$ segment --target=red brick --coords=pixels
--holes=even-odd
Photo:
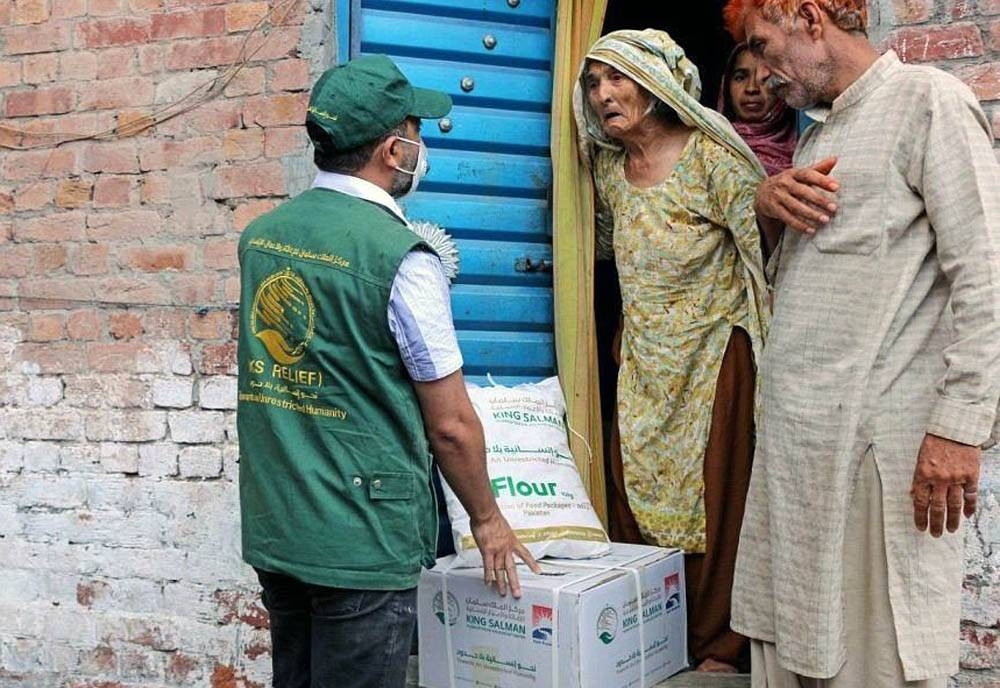
[[[945,5],[945,9],[948,15],[953,19],[961,19],[975,14],[976,10],[976,0],[946,0]]]
[[[907,24],[918,23],[927,20],[933,12],[934,6],[933,0],[892,0],[895,22],[897,24]]]
[[[163,0],[129,0],[129,8],[134,12],[150,12],[162,9],[164,6]]]
[[[165,670],[166,678],[172,682],[180,684],[189,683],[189,678],[192,674],[201,675],[202,664],[199,658],[178,652],[172,652],[166,664]]]
[[[22,278],[32,273],[32,253],[30,245],[14,245],[5,247],[0,253],[0,278]]]
[[[226,28],[226,11],[222,8],[211,8],[206,10],[183,12],[175,12],[153,15],[151,29],[151,37],[155,40],[178,38],[192,38],[223,35]]]
[[[145,272],[157,272],[167,270],[175,270],[182,271],[188,269],[193,261],[193,251],[192,247],[164,246],[155,248],[143,246],[127,249],[121,257],[122,266]]]
[[[157,309],[147,309],[143,316],[143,327],[148,337],[155,339],[180,339],[185,336],[185,328],[188,309],[181,310],[177,309]]]
[[[119,137],[129,137],[136,136],[147,137],[151,135],[155,126],[156,122],[152,113],[146,109],[137,109],[135,110],[119,110],[116,116],[115,127]]]
[[[4,189],[0,189],[0,215],[9,214],[14,208],[14,196],[11,191]]]
[[[240,278],[237,276],[226,277],[224,284],[224,295],[226,303],[233,304],[239,303],[241,291]]]
[[[14,238],[19,241],[36,241],[47,242],[76,241],[84,238],[85,230],[85,215],[81,212],[73,211],[64,213],[51,213],[42,217],[25,219],[19,218],[14,219]]]
[[[1000,14],[1000,0],[978,0],[978,7],[980,12],[985,15],[991,15]]]
[[[10,25],[11,21],[12,8],[10,3],[0,3],[0,26]]]
[[[229,313],[225,311],[211,311],[203,315],[195,314],[190,317],[189,330],[192,338],[200,340],[213,340],[228,339],[232,330]]]
[[[14,204],[16,209],[20,211],[40,209],[48,205],[52,202],[54,191],[54,186],[53,182],[45,181],[34,183],[26,184],[17,189],[14,195]]]
[[[164,68],[165,57],[167,52],[167,46],[158,44],[156,45],[147,45],[141,46],[138,50],[139,73],[146,75],[163,72]]]
[[[75,51],[72,53],[60,55],[60,68],[59,72],[61,79],[66,80],[92,81],[96,78],[98,71],[98,57],[94,52]]]
[[[1000,51],[1000,20],[995,20],[988,25],[988,41],[990,49],[996,51]]]
[[[177,141],[168,141],[164,143],[163,154],[166,165],[168,169],[217,163],[222,160],[222,147],[218,138],[204,136]]]
[[[114,142],[106,141],[89,144],[84,151],[82,164],[85,171],[96,173],[139,173],[139,163],[136,143],[132,141]]]
[[[36,177],[60,177],[76,171],[77,161],[76,151],[68,146],[55,149],[31,151],[8,151],[2,158],[3,175],[6,180],[21,180]]]
[[[978,99],[982,101],[1000,100],[1000,62],[994,62],[964,67],[956,70],[955,74],[971,88]]]
[[[252,160],[262,156],[264,148],[264,137],[261,129],[255,127],[248,129],[234,129],[225,133],[223,144],[223,154],[226,160]]]
[[[93,16],[116,16],[122,14],[123,6],[123,0],[89,0],[89,14]]]
[[[21,81],[22,70],[20,61],[15,61],[11,62],[0,62],[0,87],[6,87],[19,85]]]
[[[29,362],[38,365],[42,374],[55,374],[78,373],[83,372],[85,366],[84,349],[83,345],[76,343],[57,342],[53,343],[26,343],[17,346],[14,353],[14,359],[16,363]]]
[[[37,24],[45,22],[50,18],[50,12],[47,0],[12,0],[11,22],[14,24]]]
[[[63,23],[49,23],[42,26],[29,26],[11,27],[3,30],[0,34],[3,38],[4,46],[4,53],[8,56],[23,54],[51,52],[65,50],[70,47],[70,36],[69,27]]]
[[[26,138],[36,138],[47,145],[51,145],[55,141],[76,137],[89,136],[108,129],[112,121],[106,113],[70,113],[56,116],[41,116],[31,118],[20,123],[21,129],[30,134],[37,135]]]
[[[237,250],[239,238],[234,236],[207,241],[203,251],[203,264],[206,269],[215,270],[221,270],[234,269],[238,267],[238,259]]]
[[[116,46],[137,45],[147,42],[150,38],[151,22],[148,18],[114,18],[93,20],[81,23],[77,28],[77,37],[84,47],[91,48],[100,48]],[[93,14],[93,4],[90,10]]]
[[[92,185],[89,181],[78,179],[71,179],[60,182],[55,195],[55,202],[59,207],[68,208],[76,208],[84,206],[90,202],[93,189]]]
[[[84,243],[75,246],[71,255],[69,268],[73,274],[82,275],[99,275],[108,273],[108,261],[109,249],[106,243]]]
[[[62,268],[66,263],[67,250],[65,244],[42,244],[33,246],[34,260],[34,273],[46,275]]]
[[[98,51],[98,79],[112,79],[130,76],[135,74],[135,59],[136,49],[131,47],[115,47]]]
[[[275,208],[279,203],[279,201],[273,200],[251,200],[251,201],[237,205],[234,211],[233,221],[234,229],[241,231],[252,221],[261,215]]]
[[[117,79],[109,79],[101,81],[99,88],[95,88],[82,92],[80,107],[86,110],[111,109],[146,106],[153,102],[155,88],[147,77],[129,77]]]
[[[927,62],[983,55],[984,47],[979,29],[976,25],[969,23],[957,23],[944,26],[903,28],[893,33],[890,38],[890,44],[904,62]]]
[[[59,55],[54,53],[41,53],[43,54],[29,55],[24,57],[22,63],[22,80],[27,84],[38,84],[55,81],[58,74]]]
[[[262,61],[277,60],[298,57],[298,49],[301,39],[301,26],[281,26],[270,31],[266,37],[261,36],[250,40],[246,51],[253,54],[255,60]]]
[[[297,127],[284,127],[267,129],[265,133],[265,156],[269,158],[278,158],[294,154],[301,154],[307,147],[307,138],[305,128],[301,126]]]
[[[91,300],[94,296],[94,284],[91,280],[74,277],[56,277],[54,278],[36,278],[23,280],[19,286],[19,293],[22,298],[44,301],[64,301],[73,302],[81,300]]]
[[[264,92],[266,79],[265,70],[263,67],[251,67],[242,69],[227,85],[224,90],[224,95],[228,98],[250,95],[258,95]]]
[[[144,239],[158,234],[162,227],[163,220],[156,211],[146,210],[134,210],[87,215],[87,237],[93,241]]]
[[[109,332],[114,339],[131,339],[139,336],[143,334],[142,322],[140,316],[129,311],[116,311],[108,314],[108,326]]]
[[[158,131],[164,133],[168,131],[182,133],[190,130],[201,133],[216,133],[241,126],[241,104],[237,102],[216,102],[209,103],[173,120],[169,123],[171,127],[158,126]]]
[[[141,201],[145,204],[162,204],[169,203],[170,199],[170,181],[168,173],[162,172],[151,172],[142,176],[140,186]]]
[[[94,309],[82,309],[71,312],[68,316],[66,326],[68,335],[71,339],[78,340],[94,340],[100,338],[102,334],[104,325],[104,316],[102,312]]]
[[[239,56],[242,43],[242,39],[236,36],[201,39],[176,43],[169,46],[166,61],[167,68],[171,70],[178,70],[202,68],[211,66],[228,65],[234,63]]]
[[[101,176],[95,181],[93,189],[93,201],[95,207],[124,207],[129,205],[131,196],[132,178],[124,176]]]
[[[202,354],[198,366],[199,373],[206,375],[237,375],[236,356],[236,342],[228,342],[223,344],[213,345],[205,345],[202,350]]]
[[[108,277],[101,281],[97,287],[103,301],[115,303],[140,304],[168,304],[173,302],[170,291],[157,276],[143,276],[141,277]]]
[[[267,196],[279,196],[285,194],[284,181],[284,169],[278,161],[270,161],[262,163],[237,166],[219,167],[216,172],[216,186],[213,198],[233,198]]]
[[[273,65],[273,70],[270,84],[273,90],[288,91],[296,91],[307,90],[311,87],[309,72],[309,64],[307,60],[299,59],[287,59]]]
[[[28,91],[23,91],[8,93],[4,99],[4,112],[6,117],[21,117],[48,114],[57,114],[69,112],[74,108],[75,92],[67,87],[60,86],[58,87],[40,88]]]
[[[244,2],[242,3],[229,3],[226,7],[226,27],[229,32],[238,32],[250,30],[259,24],[269,11],[268,2]]]
[[[51,15],[53,19],[64,19],[85,16],[87,11],[86,4],[86,0],[51,0]]]
[[[27,341],[34,342],[45,342],[58,341],[64,338],[65,318],[61,315],[44,313],[42,314],[31,314],[29,318],[29,327],[27,335]]]
[[[246,125],[255,124],[266,127],[286,125],[303,125],[309,98],[308,92],[299,94],[285,94],[252,98],[247,100],[243,118]]]
[[[180,304],[197,305],[212,304],[217,300],[216,289],[219,280],[215,275],[195,274],[179,274],[171,280],[171,291],[174,303]]]

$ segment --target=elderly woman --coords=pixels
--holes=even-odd
[[[758,60],[744,43],[735,47],[728,60],[719,95],[718,110],[733,123],[734,128],[760,160],[769,176],[791,167],[793,154],[798,140],[796,112],[773,94],[765,82],[758,76]]]
[[[612,529],[652,544],[685,548],[689,612],[689,648],[699,670],[731,671],[744,660],[746,640],[728,627],[733,569],[751,465],[754,437],[755,352],[761,347],[767,324],[760,241],[752,207],[755,188],[764,175],[758,161],[723,116],[698,104],[698,72],[666,33],[647,30],[614,32],[600,39],[586,55],[574,104],[584,155],[592,166],[598,207],[598,258],[614,256],[620,277],[623,323],[617,403],[621,466],[612,465],[612,513],[629,521]]]

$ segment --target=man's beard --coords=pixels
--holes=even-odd
[[[407,193],[411,187],[413,182],[413,176],[397,170],[394,174],[390,184],[389,193],[394,199],[398,199]]]
[[[808,71],[808,75],[803,79],[793,82],[773,74],[766,80],[765,84],[769,90],[787,103],[790,107],[800,110],[808,109],[820,103],[832,101],[827,95],[831,66],[825,62]]]

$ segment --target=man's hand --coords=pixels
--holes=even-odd
[[[829,175],[838,160],[832,156],[820,161],[809,167],[788,169],[765,179],[756,190],[755,209],[758,219],[776,221],[794,230],[811,235],[829,222],[837,207],[831,195],[839,189],[839,183]]]
[[[481,521],[471,521],[472,534],[481,552],[484,570],[484,581],[488,586],[495,583],[499,594],[505,596],[508,584],[514,598],[520,598],[521,594],[519,579],[516,568],[515,554],[528,565],[533,572],[540,573],[540,568],[530,553],[520,542],[498,509],[489,517]]]
[[[922,532],[929,528],[932,537],[940,537],[946,525],[948,532],[955,532],[959,527],[962,511],[968,519],[976,512],[981,452],[980,448],[963,444],[928,434],[924,439],[919,452],[910,493],[913,500],[915,526]]]

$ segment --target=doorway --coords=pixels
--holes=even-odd
[[[702,86],[701,104],[715,109],[726,61],[735,44],[722,25],[722,10],[725,0],[703,0],[689,3],[665,2],[657,5],[624,0],[609,0],[601,35],[617,30],[653,28],[666,31],[684,50],[686,55],[698,68]],[[612,459],[611,444],[617,389],[618,368],[613,355],[614,338],[619,326],[622,306],[617,272],[613,260],[597,261],[595,272],[595,312],[598,346],[598,364],[605,461]],[[612,505],[610,462],[606,471],[607,503]]]

